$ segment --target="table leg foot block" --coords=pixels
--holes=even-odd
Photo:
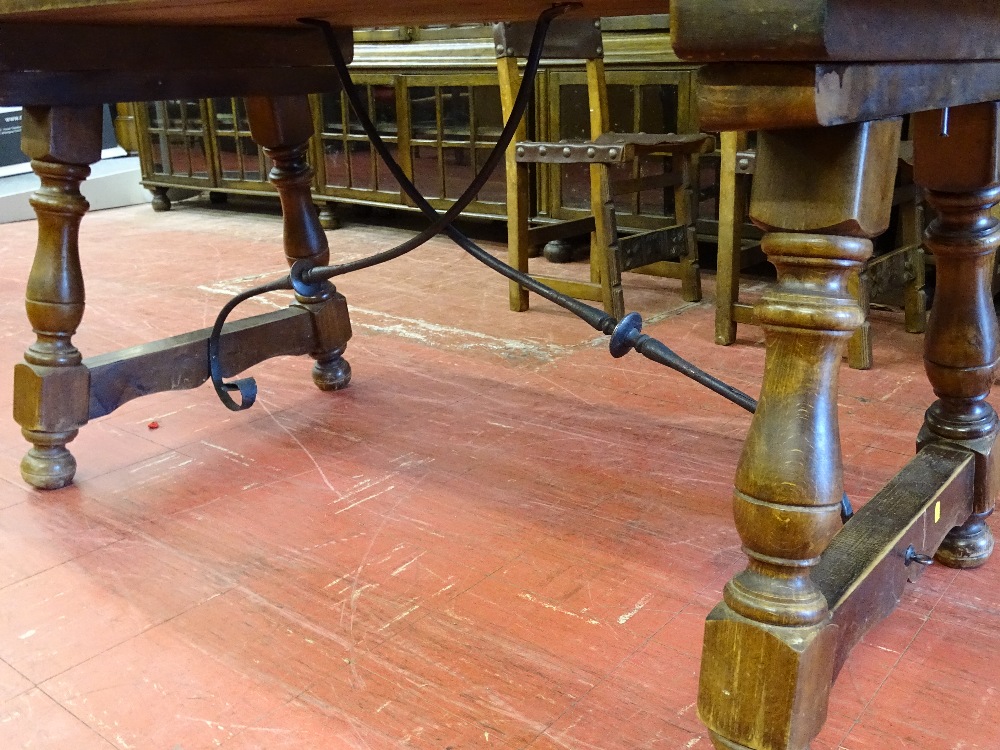
[[[807,750],[809,743],[819,732],[825,720],[830,687],[832,683],[838,628],[827,619],[815,625],[788,627],[761,624],[740,616],[724,604],[719,604],[707,619],[698,703],[699,715],[711,732],[714,746],[719,750]]]
[[[347,343],[352,335],[349,313],[346,300],[340,293],[333,292],[328,298],[320,302],[298,302],[298,306],[310,311],[312,315],[315,345],[310,354],[316,361],[311,374],[315,384],[322,391],[334,391],[344,389],[351,381],[351,367],[343,357]]]

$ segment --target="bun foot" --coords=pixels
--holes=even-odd
[[[35,445],[28,452],[21,461],[20,467],[21,475],[25,482],[38,489],[47,490],[59,489],[71,484],[77,467],[76,460],[64,445],[56,445],[44,446]]]
[[[544,244],[542,254],[548,262],[560,264],[582,260],[588,257],[590,250],[589,241],[569,239],[556,239]]]
[[[351,381],[351,368],[348,362],[339,353],[327,359],[318,360],[314,366],[312,372],[314,382],[319,389],[325,391],[335,391],[345,388]]]
[[[153,196],[151,202],[152,209],[157,212],[165,212],[170,210],[172,206],[172,203],[167,193],[167,188],[161,187],[154,187],[152,190]]]
[[[955,528],[948,534],[935,555],[936,560],[947,567],[968,569],[982,566],[989,559],[994,547],[994,536],[984,520],[990,513],[975,514],[963,525]]]

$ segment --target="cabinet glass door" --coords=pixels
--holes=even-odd
[[[319,178],[323,194],[390,203],[401,203],[399,186],[372,147],[347,99],[345,93],[318,96],[318,117],[319,150],[322,156],[319,166]],[[367,111],[388,149],[396,159],[400,159],[399,135],[400,131],[397,110],[397,86],[392,77],[374,77],[359,75],[354,79],[367,104]]]
[[[272,165],[260,147],[252,139],[244,100],[240,98],[216,98],[208,101],[215,134],[220,186],[257,191],[274,189],[268,181],[268,173]]]
[[[410,159],[415,184],[434,206],[444,208],[460,196],[478,173],[499,136],[503,124],[497,79],[491,74],[465,74],[453,76],[404,76],[409,136]],[[505,209],[506,193],[503,165],[502,161],[469,207],[470,212],[502,216]]]
[[[146,173],[153,178],[176,178],[183,184],[199,185],[212,183],[213,175],[209,138],[205,128],[206,112],[205,103],[197,100],[150,101],[136,107],[138,127],[148,133],[148,138],[140,152]]]

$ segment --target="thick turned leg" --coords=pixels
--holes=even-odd
[[[314,265],[326,265],[329,261],[328,243],[310,194],[312,170],[307,161],[307,143],[313,132],[313,124],[307,96],[290,96],[286,97],[248,97],[247,108],[253,137],[275,164],[269,175],[279,193],[283,213],[285,254],[290,265],[300,260],[308,260]],[[313,371],[314,382],[321,390],[338,390],[347,386],[351,377],[350,365],[342,356],[351,333],[346,301],[329,281],[317,285],[317,294],[306,296],[296,293],[297,303],[314,313],[319,346],[311,355],[316,361]]]
[[[1000,337],[992,301],[991,284],[994,258],[1000,239],[1000,226],[989,210],[1000,201],[1000,170],[998,166],[997,139],[1000,134],[1000,108],[995,102],[954,108],[949,112],[947,134],[942,134],[942,112],[925,112],[914,116],[915,180],[927,190],[927,201],[937,215],[925,234],[925,244],[936,258],[936,292],[925,335],[925,369],[938,400],[928,409],[917,447],[933,442],[958,443],[977,455],[973,514],[964,525],[954,528],[937,552],[937,560],[951,567],[968,568],[981,566],[993,551],[994,539],[984,519],[992,513],[998,488],[995,442],[1000,427],[996,412],[986,400],[1000,356]]]
[[[805,750],[825,720],[837,645],[837,626],[833,625],[826,598],[810,578],[810,572],[841,525],[842,470],[836,397],[839,366],[847,342],[862,321],[862,314],[847,282],[871,254],[871,237],[887,228],[900,126],[897,120],[824,129],[761,132],[751,211],[751,218],[767,231],[762,246],[778,272],[778,282],[754,309],[766,340],[765,373],[760,397],[735,478],[734,508],[736,525],[749,560],[747,568],[725,586],[724,599],[707,618],[698,710],[718,750]]]
[[[38,218],[38,242],[26,292],[26,312],[38,339],[25,352],[25,362],[15,368],[14,415],[26,439],[34,445],[21,462],[22,478],[39,489],[57,489],[72,482],[77,463],[66,447],[89,417],[89,374],[72,340],[84,312],[84,288],[78,249],[78,226],[89,205],[79,192],[80,183],[90,174],[90,165],[100,159],[102,118],[100,107],[60,108],[26,108],[23,122],[22,149],[32,160],[32,166],[42,185],[30,200]]]

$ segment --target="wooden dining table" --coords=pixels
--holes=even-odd
[[[778,279],[754,311],[765,332],[765,370],[761,394],[735,476],[733,507],[748,566],[731,580],[706,623],[698,705],[717,750],[806,750],[825,720],[831,685],[861,636],[897,606],[902,589],[932,560],[961,569],[985,564],[994,547],[988,524],[999,482],[994,447],[1000,425],[987,399],[1000,352],[990,281],[1000,230],[990,211],[1000,200],[1000,3],[984,0],[692,0],[593,0],[579,0],[567,17],[671,12],[672,41],[679,57],[702,64],[698,90],[699,127],[706,131],[760,131],[750,210]],[[0,104],[25,106],[23,148],[42,184],[31,200],[38,217],[38,247],[27,283],[26,308],[35,339],[15,369],[14,415],[31,447],[20,466],[27,484],[53,490],[71,483],[77,465],[67,446],[83,425],[144,394],[199,385],[208,378],[205,330],[85,359],[72,340],[84,314],[84,282],[79,260],[78,227],[88,207],[78,189],[101,152],[101,106],[107,102],[245,95],[254,137],[274,163],[271,175],[282,201],[286,258],[325,264],[330,251],[312,205],[306,143],[313,129],[307,94],[340,86],[321,33],[298,18],[325,19],[338,28],[338,45],[350,55],[352,27],[530,20],[552,3],[541,0],[447,3],[421,0],[0,0]],[[846,343],[863,319],[847,283],[871,254],[873,238],[887,230],[903,119],[914,143],[914,174],[935,217],[926,231],[925,246],[936,258],[936,291],[925,340],[925,370],[938,400],[929,404],[912,461],[845,524],[840,515],[843,475],[837,408],[838,373]],[[337,390],[351,379],[345,354],[351,330],[347,301],[326,281],[282,310],[227,325],[221,343],[227,377],[278,353],[313,356],[315,382],[322,389]]]

